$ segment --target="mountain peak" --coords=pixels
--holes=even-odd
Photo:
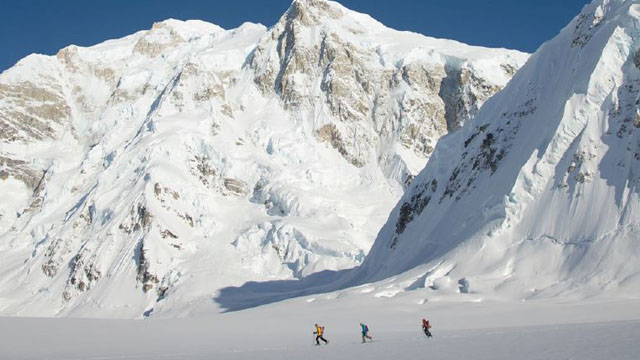
[[[296,21],[303,25],[310,26],[320,24],[324,18],[333,19],[338,19],[344,16],[344,11],[340,5],[334,2],[323,0],[294,0],[284,16],[287,21]]]

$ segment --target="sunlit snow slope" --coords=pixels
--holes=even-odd
[[[301,278],[322,270],[348,268],[361,263],[389,212],[415,174],[424,167],[439,137],[462,126],[490,96],[502,88],[528,56],[514,51],[486,49],[389,29],[367,16],[324,0],[296,0],[273,28],[248,23],[229,31],[205,22],[166,20],[149,30],[87,48],[71,46],[52,56],[30,55],[0,76],[0,313],[12,315],[140,316],[152,309],[187,308],[192,302],[211,303],[217,289],[247,281]]]
[[[425,288],[432,296],[458,294],[478,299],[495,295],[523,299],[561,295],[582,297],[601,294],[640,297],[640,9],[638,1],[598,0],[590,4],[554,39],[543,46],[516,75],[504,90],[487,102],[474,119],[459,131],[445,137],[439,142],[425,169],[419,174],[391,214],[358,274],[358,282],[370,282],[411,270],[403,276],[409,289]]]

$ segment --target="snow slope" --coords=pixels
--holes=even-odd
[[[558,296],[579,299],[591,296],[606,296],[638,298],[640,294],[640,202],[638,183],[640,179],[640,38],[640,5],[637,1],[597,0],[585,8],[558,36],[544,45],[516,75],[506,88],[487,102],[472,121],[456,132],[441,139],[426,167],[417,177],[391,214],[354,281],[363,284],[400,274],[397,282],[410,285],[398,290],[423,289],[429,298],[439,297],[530,299]]]
[[[252,280],[298,279],[323,270],[339,270],[360,264],[393,205],[429,157],[438,138],[466,122],[488,98],[504,86],[528,56],[514,51],[481,48],[389,29],[369,17],[325,0],[297,0],[272,28],[247,23],[231,31],[199,21],[164,20],[146,31],[86,48],[71,46],[53,56],[31,55],[0,75],[0,302],[0,315],[137,317],[174,308],[188,309],[191,303],[211,302],[218,289]]]

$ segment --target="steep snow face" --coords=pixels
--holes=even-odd
[[[589,5],[554,39],[543,46],[518,73],[505,89],[486,104],[471,123],[440,141],[426,167],[417,177],[393,211],[359,272],[359,282],[380,279],[412,269],[407,275],[415,278],[414,287],[424,287],[435,294],[468,293],[481,298],[494,294],[524,298],[565,294],[595,295],[604,292],[637,297],[640,292],[639,188],[640,172],[640,6],[637,1],[599,0]]]
[[[149,30],[87,48],[73,46],[63,49],[54,57],[31,55],[0,75],[0,248],[0,313],[18,315],[138,316],[198,302],[209,303],[219,288],[255,280],[301,278],[321,270],[346,268],[360,264],[393,205],[415,173],[424,166],[438,138],[468,120],[488,97],[503,87],[528,56],[514,51],[485,49],[388,29],[372,19],[325,0],[296,1],[272,29],[250,23],[229,31],[200,21],[163,21]]]

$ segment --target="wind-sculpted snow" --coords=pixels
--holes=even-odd
[[[31,55],[0,75],[0,249],[0,313],[14,315],[143,316],[172,309],[188,309],[193,302],[211,302],[218,289],[250,281],[297,279],[325,270],[340,270],[360,264],[394,203],[428,159],[439,137],[467,122],[486,100],[504,86],[528,56],[514,51],[486,49],[389,29],[367,16],[325,0],[296,0],[273,28],[247,23],[230,31],[205,22],[168,20],[156,24],[149,30],[87,48],[69,46],[54,56]]]
[[[454,292],[480,299],[495,296],[523,299],[565,294],[594,296],[601,293],[637,297],[640,290],[639,204],[640,154],[638,128],[640,124],[640,5],[633,1],[599,0],[589,5],[554,39],[543,46],[515,76],[506,88],[484,105],[473,121],[440,141],[426,167],[416,178],[392,213],[356,277],[360,283],[383,279],[410,270],[401,279],[415,278],[414,288],[426,288],[432,297]]]

